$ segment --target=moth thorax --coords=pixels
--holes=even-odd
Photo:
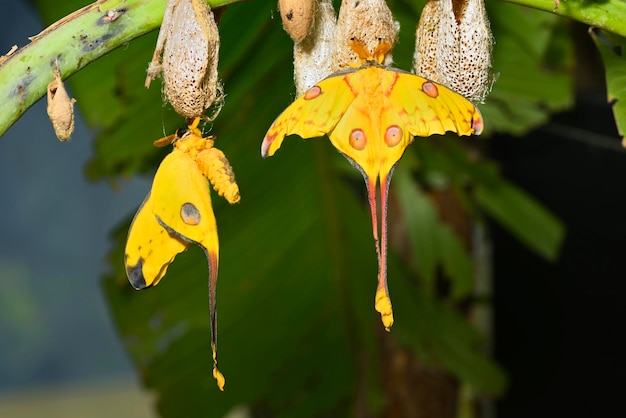
[[[424,7],[416,32],[416,45],[414,57],[414,70],[416,74],[445,85],[459,93],[471,101],[477,103],[482,102],[489,92],[493,83],[493,77],[491,73],[493,39],[488,18],[484,6],[483,0],[429,0]]]
[[[315,14],[313,23],[307,36],[299,42],[294,43],[294,78],[297,96],[301,95],[316,83],[330,75],[332,73],[331,62],[334,43],[334,37],[336,22],[335,12],[331,0],[319,0],[315,8]]]
[[[209,139],[211,137],[205,138],[202,137],[200,132],[195,132],[195,130],[190,130],[185,135],[174,143],[175,148],[184,153],[188,157],[194,160],[196,160],[199,153],[204,150],[213,146],[213,140]]]
[[[398,38],[399,24],[394,20],[391,12],[386,4],[385,0],[343,0],[341,5],[335,33],[334,48],[332,62],[332,68],[334,72],[358,66],[363,62],[362,58],[355,52],[350,43],[356,39],[362,41],[370,53],[375,50],[383,42],[391,46],[381,63],[385,65],[390,65],[392,61],[391,51]]]

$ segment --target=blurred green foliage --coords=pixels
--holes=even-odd
[[[626,58],[623,51],[626,47],[626,38],[617,35],[591,28],[590,33],[602,56],[606,69],[606,77],[608,96],[609,101],[613,103],[613,110],[619,134],[623,137],[626,132],[626,80],[624,77],[624,68],[626,64]]]

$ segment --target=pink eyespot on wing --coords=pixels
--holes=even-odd
[[[476,107],[474,107],[475,111],[473,115],[472,123],[472,127],[474,130],[473,134],[475,135],[479,135],[482,133],[484,125],[483,121],[482,116]]]
[[[402,130],[399,126],[395,125],[391,125],[386,129],[384,137],[385,142],[389,147],[393,147],[397,145],[401,140],[403,136]]]
[[[186,203],[182,205],[180,213],[181,218],[185,224],[194,226],[199,224],[200,220],[201,220],[201,216],[196,206],[191,203]]]
[[[362,130],[357,128],[351,131],[349,138],[349,144],[356,150],[363,150],[367,143],[367,138]]]
[[[319,96],[322,92],[322,90],[319,86],[315,85],[307,90],[304,95],[304,100],[310,100],[314,99]]]
[[[437,86],[433,83],[429,81],[427,81],[423,83],[422,87],[422,91],[428,96],[432,98],[437,98],[439,94]]]
[[[269,155],[269,149],[271,145],[276,138],[277,137],[277,133],[275,133],[271,135],[268,134],[264,139],[261,146],[261,154],[262,158],[267,158]]]

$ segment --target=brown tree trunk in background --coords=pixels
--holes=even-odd
[[[413,352],[399,345],[393,338],[393,332],[388,333],[381,329],[380,333],[381,349],[380,365],[386,404],[380,415],[384,418],[457,418],[459,407],[459,394],[460,384],[451,374],[442,367],[432,364],[424,365]],[[440,219],[451,227],[467,248],[471,249],[472,235],[472,221],[452,190],[436,190],[428,193],[433,202],[437,206]],[[394,222],[402,222],[397,202],[389,200],[390,244],[395,252],[406,260],[412,258],[408,238],[402,225],[390,225]],[[439,276],[438,296],[445,299],[448,288],[446,278]],[[458,310],[465,315],[470,311],[464,303]]]
[[[436,366],[424,366],[414,353],[398,345],[391,335],[382,330],[381,338],[383,342],[381,353],[382,359],[382,377],[387,404],[381,415],[384,418],[457,418],[458,382],[446,371]]]

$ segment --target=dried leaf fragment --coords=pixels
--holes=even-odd
[[[17,45],[13,45],[11,48],[5,55],[1,56],[0,57],[0,65],[5,61],[18,49]]]
[[[47,85],[47,112],[57,137],[61,141],[66,141],[70,139],[74,129],[74,117],[73,108],[76,101],[74,98],[70,98],[64,86],[58,66],[54,65],[53,69],[55,77],[53,81]]]
[[[164,92],[167,99],[177,113],[189,119],[201,116],[221,95],[221,87],[218,81],[217,68],[220,42],[218,29],[213,13],[204,0],[168,0],[167,6],[152,61],[149,66],[145,84],[148,88],[151,81],[161,73],[163,74]]]

